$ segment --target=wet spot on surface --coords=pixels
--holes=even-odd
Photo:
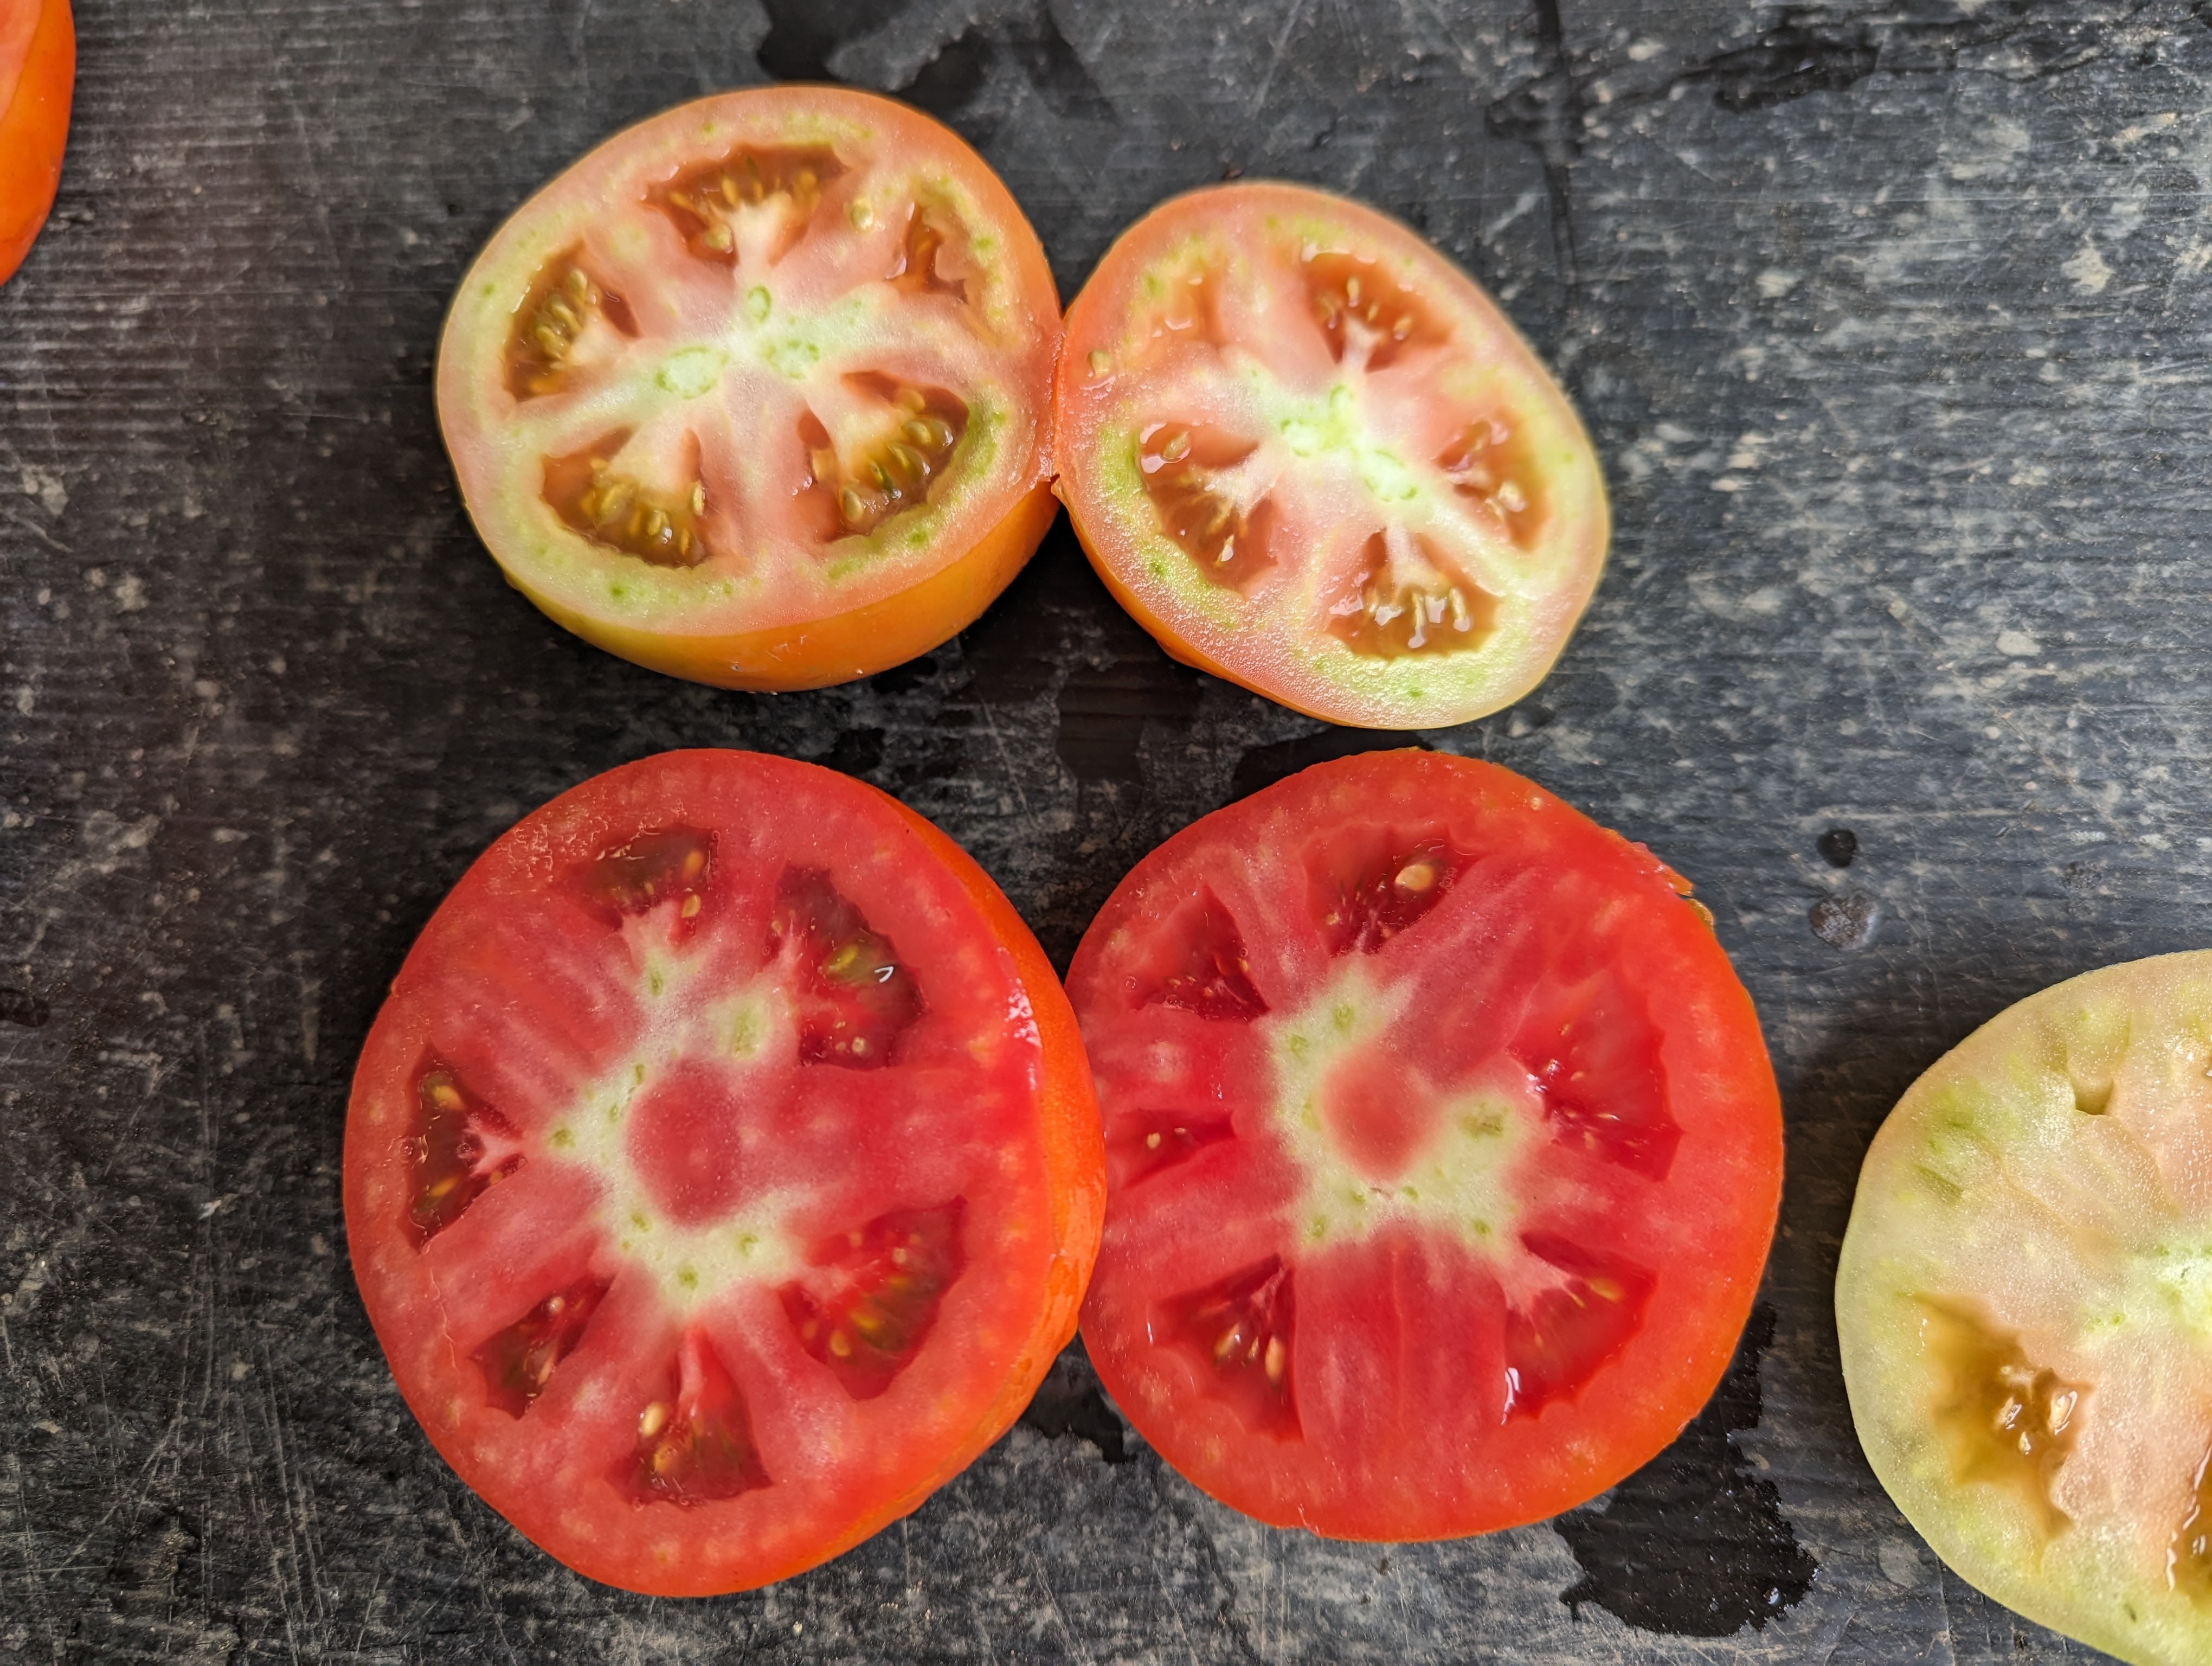
[[[1146,648],[1075,665],[1060,690],[1055,752],[1078,781],[1139,779],[1141,744],[1147,722],[1186,729],[1194,717],[1201,690],[1201,675],[1148,645]]]
[[[886,737],[884,728],[871,726],[849,727],[839,733],[828,752],[810,761],[848,775],[866,777],[879,768],[884,759]]]
[[[1861,892],[1823,898],[1808,911],[1808,921],[1814,935],[1831,946],[1843,951],[1866,947],[1875,939],[1880,923],[1880,907],[1874,898]]]
[[[1570,1511],[1553,1523],[1584,1573],[1560,1598],[1572,1611],[1591,1602],[1633,1626],[1678,1636],[1729,1636],[1748,1623],[1756,1629],[1804,1598],[1818,1568],[1780,1510],[1778,1494],[1730,1441],[1731,1432],[1757,1426],[1761,1408],[1758,1362],[1772,1339],[1776,1319],[1771,1307],[1756,1306],[1729,1370],[1711,1402],[1668,1449],[1613,1489],[1607,1509]]]
[[[960,113],[981,89],[995,52],[991,40],[978,29],[972,27],[939,48],[904,86],[896,89],[904,99],[943,120]]]
[[[1232,773],[1231,800],[1242,799],[1316,763],[1375,751],[1408,748],[1432,750],[1419,733],[1333,727],[1306,736],[1245,750]]]
[[[31,991],[0,987],[0,1022],[10,1023],[30,1028],[43,1027],[52,1016],[49,1004]]]
[[[1816,848],[1825,861],[1836,869],[1848,868],[1855,859],[1858,849],[1858,841],[1855,833],[1848,828],[1830,828],[1816,839]]]
[[[1133,1461],[1126,1426],[1109,1402],[1079,1341],[1073,1343],[1054,1361],[1019,1422],[1048,1438],[1074,1438],[1091,1443],[1105,1462],[1118,1465]]]

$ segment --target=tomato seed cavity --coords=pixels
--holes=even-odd
[[[778,886],[769,945],[770,958],[787,958],[801,1061],[872,1069],[890,1062],[896,1039],[924,1010],[919,988],[889,939],[872,931],[858,909],[836,891],[826,871],[793,867],[787,869]]]
[[[770,149],[740,148],[719,162],[707,162],[685,170],[647,195],[647,201],[668,216],[692,256],[733,266],[739,259],[737,227],[744,211],[766,210],[781,215],[766,258],[773,265],[805,235],[825,186],[846,173],[844,166],[829,148],[817,146]]]
[[[574,453],[544,458],[542,498],[571,527],[601,545],[661,567],[683,568],[698,565],[713,554],[701,526],[709,504],[705,485],[699,475],[696,439],[689,444],[691,486],[674,492],[655,490],[613,469],[611,460],[630,439],[630,430],[615,430]]]
[[[579,342],[596,316],[623,335],[634,339],[640,333],[633,314],[621,295],[604,288],[580,264],[580,250],[573,246],[542,266],[515,315],[516,320],[507,354],[508,389],[519,401],[544,397],[562,389]]]
[[[1647,1270],[1624,1260],[1596,1255],[1556,1234],[1523,1233],[1522,1246],[1540,1259],[1572,1275],[1565,1285],[1540,1291],[1527,1306],[1509,1310],[1505,1322],[1506,1416],[1534,1416],[1551,1401],[1572,1397],[1637,1334],[1655,1279]]]
[[[714,873],[716,842],[714,832],[681,825],[639,834],[584,864],[577,877],[592,908],[611,925],[619,927],[625,918],[645,915],[665,902],[676,902],[679,921],[696,920]]]
[[[826,428],[811,410],[799,418],[798,433],[809,464],[805,491],[816,496],[822,510],[816,518],[821,538],[870,533],[894,515],[925,504],[935,483],[944,475],[966,431],[969,414],[965,404],[944,388],[916,388],[878,373],[858,373],[847,376],[846,383],[880,402],[883,410],[874,434],[848,469]]]
[[[1541,539],[1546,520],[1545,506],[1539,484],[1543,471],[1503,418],[1494,415],[1471,421],[1436,459],[1458,495],[1485,508],[1499,519],[1513,544],[1523,550],[1534,548]]]
[[[1398,283],[1376,261],[1339,252],[1308,251],[1302,262],[1313,313],[1335,360],[1340,362],[1349,355],[1370,370],[1381,370],[1412,348],[1440,345],[1449,340],[1449,330],[1436,319],[1414,293]]]
[[[432,1055],[419,1067],[416,1087],[416,1108],[414,1128],[404,1146],[416,1170],[416,1191],[409,1214],[410,1237],[418,1250],[459,1218],[485,1189],[519,1170],[524,1159],[512,1125],[467,1089],[453,1068]]]
[[[1150,1110],[1118,1120],[1107,1141],[1110,1188],[1118,1192],[1188,1161],[1200,1151],[1234,1137],[1231,1119],[1225,1112],[1206,1113]]]
[[[1138,1005],[1163,1004],[1194,1012],[1202,1018],[1249,1022],[1270,1010],[1249,977],[1249,963],[1236,922],[1210,891],[1188,909],[1175,930],[1161,933],[1162,944],[1176,945],[1179,960],[1164,970],[1152,988],[1139,990]]]
[[[492,1336],[473,1354],[485,1380],[487,1402],[518,1419],[544,1390],[558,1365],[577,1347],[610,1284],[587,1275],[567,1289],[549,1297],[519,1320]]]
[[[1355,653],[1374,658],[1451,653],[1480,647],[1494,629],[1498,599],[1449,568],[1432,541],[1395,525],[1367,539],[1355,584],[1329,608],[1328,631]]]
[[[898,257],[887,279],[893,288],[910,295],[948,294],[967,305],[971,300],[967,280],[945,277],[938,270],[938,256],[948,240],[927,210],[917,204],[912,207]]]
[[[1239,591],[1274,563],[1268,544],[1275,514],[1271,499],[1263,498],[1247,511],[1215,489],[1212,477],[1249,458],[1257,447],[1206,424],[1163,423],[1147,427],[1140,435],[1139,465],[1146,491],[1156,508],[1161,526],[1210,581]]]
[[[957,1198],[942,1207],[888,1213],[817,1250],[813,1261],[824,1270],[812,1280],[787,1285],[781,1293],[785,1310],[803,1348],[830,1370],[854,1400],[869,1400],[882,1395],[919,1353],[934,1324],[943,1298],[966,1265],[960,1236],[965,1201]]]
[[[1930,1410],[1951,1450],[1954,1474],[1960,1482],[1984,1481],[2012,1490],[2033,1511],[2047,1539],[2072,1524],[2051,1499],[2051,1484],[2079,1435],[2081,1401],[2091,1385],[2070,1383],[2029,1360],[2016,1334],[2002,1330],[1966,1305],[1924,1296],[1920,1298],[1929,1351],[1947,1380]]]
[[[2212,1488],[2208,1488],[2208,1471],[2212,1471],[2212,1451],[2199,1461],[2191,1480],[2192,1493],[2190,1511],[2179,1524],[2169,1546],[2166,1560],[2168,1586],[2201,1604],[2212,1598]]]
[[[1642,1000],[1608,972],[1532,1000],[1510,1051],[1534,1079],[1557,1140],[1656,1182],[1666,1179],[1682,1130],[1668,1112],[1659,1061],[1659,1038]]]
[[[1356,952],[1370,954],[1433,910],[1474,858],[1434,835],[1407,836],[1393,830],[1379,836],[1364,830],[1308,858],[1310,906],[1322,929],[1332,958]]]
[[[1273,1256],[1204,1288],[1171,1298],[1160,1305],[1160,1331],[1208,1370],[1206,1393],[1230,1407],[1250,1431],[1283,1439],[1297,1438],[1300,1430],[1291,1376],[1294,1310],[1292,1272]]]
[[[686,1507],[729,1499],[770,1484],[754,1439],[748,1409],[739,1389],[702,1330],[694,1328],[685,1332],[669,1375],[671,1386],[640,1412],[636,1456],[618,1469],[617,1483],[627,1486],[641,1503],[664,1501]]]

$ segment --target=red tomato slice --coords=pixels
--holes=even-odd
[[[757,690],[814,687],[876,672],[936,646],[974,619],[1027,560],[1050,520],[1049,383],[1060,336],[1054,284],[1037,239],[1003,184],[955,134],[918,112],[872,95],[833,88],[775,87],[723,94],[665,112],[606,142],[530,199],[495,235],[463,280],[444,330],[437,380],[441,421],[471,514],[510,581],[568,629],[640,664],[696,680]]]
[[[73,21],[68,0],[0,0],[0,284],[17,271],[51,210],[58,189],[73,91],[76,57]]]
[[[1068,977],[1105,1114],[1109,1189],[1104,1246],[1082,1316],[1089,1354],[1122,1410],[1168,1462],[1213,1497],[1267,1522],[1355,1540],[1404,1541],[1462,1535],[1538,1519],[1586,1500],[1647,1461],[1677,1434],[1718,1383],[1750,1308],[1778,1212],[1783,1152],[1778,1097],[1752,1005],[1684,885],[1652,857],[1507,770],[1452,757],[1400,751],[1322,763],[1195,824],[1141,861],[1111,897],[1079,947]]]
[[[1104,1186],[1095,1105],[1074,1018],[1037,945],[988,878],[944,834],[875,789],[814,766],[741,752],[671,752],[597,776],[524,819],[480,857],[424,928],[372,1030],[354,1080],[343,1165],[348,1237],[365,1304],[403,1393],[438,1450],[483,1499],[550,1554],[594,1579],[655,1594],[705,1594],[755,1586],[817,1564],[915,1507],[1012,1423],[1068,1336],[1095,1249]]]
[[[1308,714],[1343,724],[1402,729],[1455,724],[1509,705],[1543,678],[1595,590],[1609,538],[1605,492],[1589,441],[1564,395],[1486,295],[1407,228],[1360,206],[1302,186],[1239,183],[1194,192],[1158,208],[1116,241],[1071,307],[1055,399],[1062,494],[1090,558],[1119,599],[1175,656]]]

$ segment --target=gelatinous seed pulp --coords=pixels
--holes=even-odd
[[[1659,1062],[1659,1038],[1643,1000],[1611,973],[1603,973],[1531,1003],[1510,1051],[1534,1077],[1557,1140],[1656,1182],[1666,1179],[1682,1133],[1668,1110]]]
[[[1166,532],[1208,580],[1239,590],[1273,564],[1268,545],[1274,514],[1272,501],[1264,497],[1246,511],[1214,489],[1213,476],[1246,459],[1256,447],[1206,424],[1165,423],[1146,428],[1139,438],[1139,465],[1145,488]]]
[[[471,1094],[452,1068],[432,1055],[418,1067],[415,1123],[405,1146],[416,1168],[416,1192],[410,1210],[410,1236],[418,1249],[459,1218],[486,1189],[515,1171],[523,1161],[513,1128],[499,1113]]]
[[[2212,1451],[2199,1461],[2191,1479],[2192,1492],[2190,1510],[2179,1525],[2167,1551],[2166,1566],[2168,1587],[2202,1604],[2212,1600],[2212,1488],[2208,1488],[2208,1472],[2212,1470]]]
[[[573,247],[547,263],[535,277],[523,303],[517,308],[507,356],[508,391],[519,400],[539,398],[561,391],[576,344],[594,316],[601,317],[623,335],[635,338],[640,333],[629,309],[621,295],[604,289],[579,264],[580,251]]]
[[[1109,1186],[1116,1191],[1123,1190],[1190,1158],[1202,1149],[1233,1137],[1231,1118],[1225,1113],[1202,1113],[1161,1110],[1141,1113],[1116,1121],[1109,1140]]]
[[[749,1414],[740,1391],[702,1332],[695,1328],[686,1332],[678,1351],[670,1390],[647,1403],[639,1415],[636,1458],[617,1479],[629,1481],[641,1501],[662,1500],[684,1506],[732,1498],[770,1483],[753,1439]]]
[[[1983,1481],[2010,1489],[2034,1512],[2046,1537],[2071,1524],[2052,1500],[2051,1483],[2070,1452],[2081,1426],[2081,1402],[2090,1385],[2070,1383],[2029,1360],[2017,1335],[2000,1329],[1966,1305],[1923,1297],[1923,1333],[1929,1357],[1946,1377],[1931,1409],[1951,1450],[1954,1473],[1960,1482]]]
[[[947,294],[967,304],[971,300],[966,280],[947,278],[939,272],[937,257],[948,240],[932,215],[918,204],[911,208],[905,235],[888,279],[894,288],[910,295]]]
[[[793,1283],[781,1292],[785,1310],[805,1349],[830,1370],[853,1399],[866,1400],[882,1395],[919,1351],[933,1327],[943,1297],[965,1266],[960,1232],[965,1201],[957,1199],[939,1207],[888,1213],[817,1251],[816,1261],[824,1270],[813,1280]]]
[[[1435,909],[1474,859],[1434,835],[1408,838],[1394,832],[1339,845],[1309,859],[1309,897],[1333,958],[1352,952],[1372,953]]]
[[[1375,659],[1455,652],[1481,646],[1494,627],[1498,599],[1465,577],[1451,573],[1431,540],[1394,525],[1367,539],[1357,581],[1330,609],[1328,630],[1354,652]]]
[[[1655,1280],[1648,1271],[1624,1260],[1595,1255],[1558,1234],[1532,1232],[1522,1234],[1522,1246],[1541,1260],[1571,1274],[1565,1284],[1542,1291],[1525,1307],[1509,1310],[1505,1323],[1506,1416],[1534,1416],[1550,1401],[1571,1397],[1625,1347],[1639,1329]]]
[[[805,1061],[871,1069],[889,1063],[897,1036],[923,1011],[921,994],[911,972],[901,963],[890,939],[872,930],[859,909],[837,891],[825,870],[787,868],[779,883],[769,946],[771,956],[793,958],[799,1058]]]
[[[647,201],[667,216],[693,256],[732,265],[739,258],[735,226],[740,212],[776,201],[788,216],[768,256],[771,263],[782,258],[803,236],[826,185],[847,171],[834,152],[826,147],[745,148],[736,149],[722,161],[696,165],[647,194]]]
[[[1459,496],[1486,507],[1501,520],[1511,541],[1521,549],[1533,549],[1541,538],[1547,516],[1539,481],[1542,471],[1502,417],[1491,415],[1469,423],[1436,459]]]
[[[805,489],[818,496],[827,511],[820,530],[823,538],[872,532],[890,517],[926,503],[934,483],[945,475],[966,430],[969,415],[965,404],[944,388],[917,388],[872,372],[847,376],[847,384],[882,403],[884,419],[873,440],[847,468],[825,427],[810,410],[799,419],[799,439],[808,458],[809,475]]]
[[[1439,344],[1449,340],[1449,331],[1436,319],[1413,292],[1397,283],[1376,262],[1345,252],[1316,251],[1307,254],[1302,263],[1314,315],[1334,358],[1341,362],[1350,352],[1370,370],[1383,369],[1410,348]]]
[[[706,488],[699,476],[696,439],[690,443],[691,485],[673,493],[653,489],[615,470],[611,460],[629,441],[631,431],[617,429],[578,452],[544,459],[542,497],[568,526],[599,544],[660,567],[696,567],[713,553],[700,525],[709,506]]]
[[[678,826],[641,833],[586,863],[580,878],[594,909],[611,924],[619,925],[623,918],[646,914],[664,903],[677,902],[679,920],[694,920],[700,912],[700,901],[713,878],[716,841],[713,831]]]
[[[1267,1013],[1268,1006],[1250,980],[1249,964],[1236,923],[1218,901],[1208,893],[1193,905],[1181,931],[1163,934],[1164,940],[1182,945],[1181,962],[1165,970],[1152,989],[1139,991],[1139,1004],[1160,1003],[1189,1011],[1206,1018],[1248,1021]]]
[[[579,1344],[593,1313],[610,1286],[588,1275],[567,1288],[547,1298],[520,1319],[495,1335],[476,1351],[474,1357],[484,1377],[487,1402],[518,1419],[544,1390],[559,1365]]]
[[[1206,1394],[1230,1407],[1249,1430],[1286,1440],[1300,1434],[1291,1374],[1294,1317],[1293,1274],[1276,1256],[1267,1260],[1207,1286],[1170,1299],[1160,1306],[1159,1332],[1170,1337],[1206,1370]]]

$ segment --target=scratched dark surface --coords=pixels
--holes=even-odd
[[[88,1661],[2054,1662],[2087,1655],[1984,1600],[1940,1567],[1874,1484],[1848,1425],[1828,1292],[1858,1158],[1887,1104],[1944,1048],[2010,1000],[2094,964],[2212,941],[2206,434],[2212,433],[2212,29],[2191,5],[1985,0],[1783,9],[1699,0],[1277,0],[1247,5],[1114,0],[81,0],[78,107],[57,218],[0,307],[0,1659]],[[348,1073],[383,985],[448,884],[518,814],[592,772],[672,745],[742,745],[830,762],[891,789],[969,845],[1061,957],[1119,875],[1158,839],[1239,793],[1357,742],[1170,663],[1111,605],[1061,529],[1006,599],[954,645],[863,684],[780,700],[711,692],[638,671],[566,637],[503,586],[461,515],[432,421],[429,358],[446,295],[503,213],[590,142],[659,106],[775,73],[902,91],[951,119],[1006,173],[1071,293],[1118,228],[1164,193],[1238,171],[1321,182],[1406,216],[1489,283],[1571,387],[1608,465],[1619,533],[1595,607],[1552,678],[1515,710],[1425,740],[1522,769],[1693,875],[1763,1012],[1788,1103],[1791,1177],[1760,1313],[1715,1404],[1668,1454],[1586,1511],[1485,1540],[1380,1551],[1257,1528],[1167,1473],[1066,1358],[1021,1426],[903,1524],[809,1577],[714,1602],[649,1602],[583,1583],[522,1542],[432,1456],[388,1378],[347,1272],[337,1176]]]

